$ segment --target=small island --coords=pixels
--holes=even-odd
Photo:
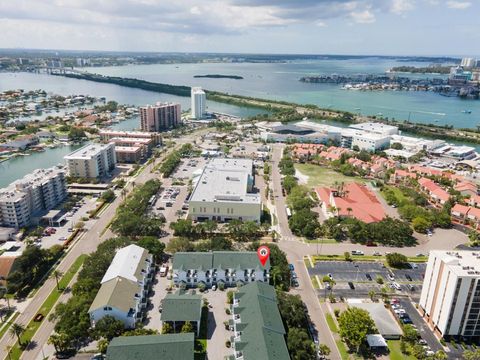
[[[431,66],[424,67],[406,66],[402,66],[394,67],[390,69],[390,72],[408,73],[423,74],[449,74],[450,72],[451,66],[433,65],[429,65]]]
[[[241,76],[235,75],[231,75],[213,74],[208,74],[206,75],[194,75],[194,78],[215,78],[213,79],[225,78],[237,80],[245,79]]]

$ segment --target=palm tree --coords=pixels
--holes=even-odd
[[[56,269],[52,272],[52,277],[54,277],[56,281],[57,290],[60,291],[59,282],[59,277],[60,279],[63,275],[63,274],[60,270]]]
[[[15,323],[10,327],[9,332],[12,337],[17,337],[18,342],[21,347],[22,345],[21,337],[26,330],[26,328],[20,324],[16,323]]]
[[[374,290],[370,290],[368,294],[372,302],[374,302],[375,301],[375,297],[376,293]]]
[[[347,211],[348,216],[350,216],[352,211],[354,210],[350,207],[349,207],[346,209]]]

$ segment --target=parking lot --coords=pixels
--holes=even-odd
[[[55,232],[49,235],[45,235],[40,238],[38,243],[41,244],[41,247],[47,249],[55,245],[62,245],[68,238],[71,234],[76,224],[81,221],[83,217],[88,217],[88,212],[95,209],[97,202],[97,198],[89,197],[84,197],[79,204],[79,207],[70,211],[66,213],[66,222],[64,222],[62,226],[52,226]],[[84,222],[87,229],[88,227],[88,222]]]
[[[180,164],[177,168],[175,172],[170,177],[174,179],[179,179],[187,181],[191,179],[195,171],[203,168],[207,161],[204,157],[194,157],[192,158],[187,158],[182,160]]]
[[[335,295],[346,298],[348,297],[367,296],[370,290],[374,290],[378,294],[381,288],[390,282],[389,273],[393,274],[394,281],[400,285],[400,291],[407,294],[413,298],[418,298],[420,294],[420,288],[426,267],[425,263],[417,264],[417,269],[396,269],[390,270],[384,266],[382,262],[368,262],[325,261],[321,262],[317,262],[314,267],[308,269],[310,277],[317,275],[321,280],[326,274],[331,274],[335,283],[333,291]],[[384,284],[378,284],[376,281],[377,277],[382,277]],[[354,289],[351,289],[348,282],[353,282]],[[415,288],[413,291],[408,288],[407,285],[411,285]],[[320,290],[320,296],[324,296],[323,290]]]

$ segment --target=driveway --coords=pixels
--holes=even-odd
[[[230,320],[231,316],[226,314],[225,309],[228,305],[226,302],[227,297],[226,295],[227,291],[219,291],[221,290],[214,291],[210,290],[202,295],[203,297],[208,300],[211,307],[209,310],[208,324],[207,339],[207,355],[209,360],[224,360],[224,356],[232,355],[233,351],[225,346],[225,342],[234,334],[230,331],[225,329],[223,323]]]

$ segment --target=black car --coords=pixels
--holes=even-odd
[[[348,284],[350,288],[350,289],[354,290],[355,288],[354,284],[352,282],[348,282]]]
[[[408,274],[405,275],[405,276],[408,281],[412,281],[412,277]]]
[[[401,320],[403,323],[404,324],[411,324],[413,323],[411,319],[409,318],[411,317],[403,317],[405,318],[401,318]]]
[[[372,281],[372,278],[370,274],[366,273],[366,278],[370,281]]]

